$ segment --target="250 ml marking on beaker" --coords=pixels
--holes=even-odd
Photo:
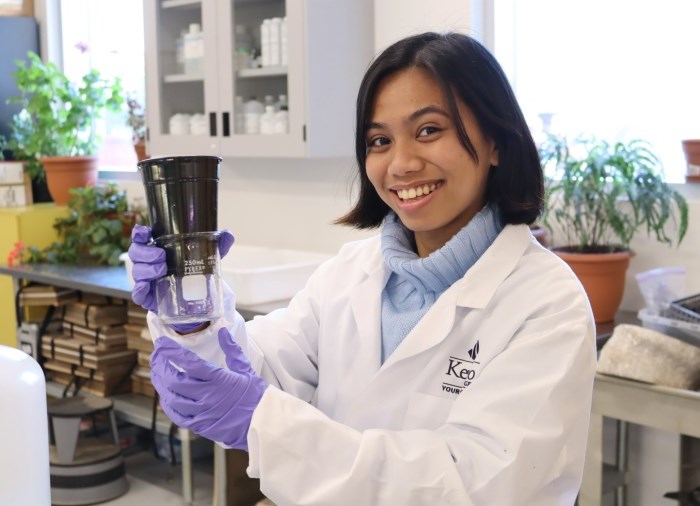
[[[205,268],[205,264],[203,259],[185,259],[184,262],[185,270],[184,275],[202,274]]]

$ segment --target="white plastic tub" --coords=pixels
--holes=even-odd
[[[700,324],[666,317],[649,308],[643,308],[638,312],[638,316],[642,323],[643,327],[649,328],[657,331],[663,334],[674,337],[687,343],[700,347]]]
[[[234,244],[227,256],[222,261],[222,277],[235,293],[237,306],[248,306],[288,300],[304,287],[308,279],[323,261],[328,259],[331,255],[315,252],[247,246]]]

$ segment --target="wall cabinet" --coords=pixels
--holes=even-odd
[[[360,81],[373,55],[373,4],[370,0],[147,0],[144,4],[147,94],[148,152],[153,156],[196,154],[213,154],[231,157],[301,157],[350,156],[354,153],[355,101]],[[287,26],[287,64],[252,68],[240,63],[241,33],[250,33],[255,48],[260,48],[260,26],[264,19],[285,17]],[[288,104],[288,132],[265,135],[243,133],[241,125],[242,103],[255,96],[262,103],[266,95],[286,95]],[[177,41],[193,22],[200,25],[203,38],[204,54],[202,72],[184,73],[178,61]],[[206,129],[199,134],[175,135],[169,128],[170,118],[177,113],[204,114]]]

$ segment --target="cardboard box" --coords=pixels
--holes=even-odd
[[[0,161],[0,185],[11,185],[24,184],[25,180],[24,167],[24,162],[8,161]]]
[[[34,16],[34,11],[33,0],[0,0],[0,16]]]
[[[0,183],[0,208],[22,207],[31,205],[33,202],[33,197],[30,178],[24,173],[24,182],[17,184],[6,184]]]

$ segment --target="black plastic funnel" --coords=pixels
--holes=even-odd
[[[148,159],[138,163],[146,193],[149,215],[154,239],[175,235],[217,231],[218,189],[219,169],[222,158],[215,156],[180,156]]]
[[[198,263],[211,256],[216,245],[219,169],[222,158],[215,156],[176,156],[143,160],[138,163],[146,193],[148,210],[154,241],[166,250],[166,262],[168,266],[168,273],[180,276],[190,274],[189,270],[194,262]],[[200,273],[205,274],[212,272],[206,265]]]

